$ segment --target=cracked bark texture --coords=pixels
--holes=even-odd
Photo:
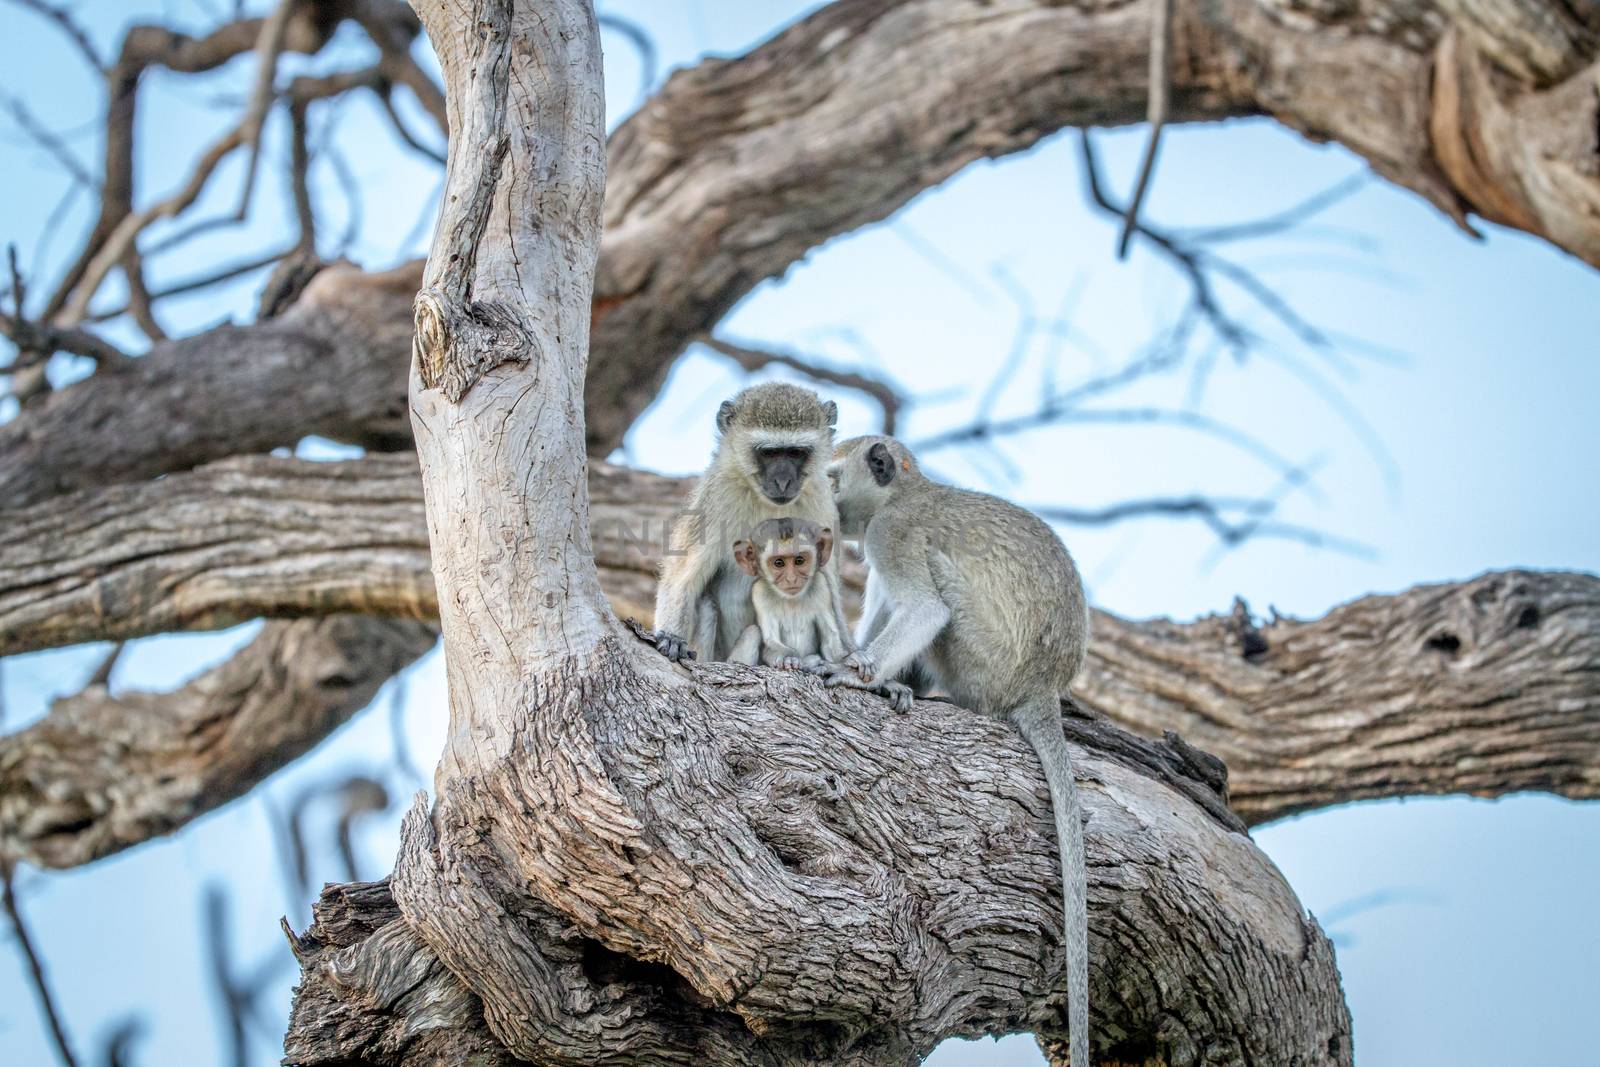
[[[604,240],[592,306],[593,348],[586,392],[589,452],[605,456],[654,397],[677,355],[747,293],[832,237],[884,217],[974,160],[1021,151],[1062,127],[1138,123],[1144,115],[1149,2],[1054,2],[1038,0],[838,0],[736,59],[713,59],[681,72],[612,135]],[[1175,13],[1172,122],[1266,114],[1314,139],[1338,141],[1463,224],[1474,214],[1532,232],[1591,264],[1600,264],[1600,144],[1596,17],[1555,0],[1362,0],[1318,4],[1281,0],[1178,0]],[[239,452],[291,444],[307,433],[401,448],[411,301],[421,264],[371,277],[347,270],[323,280],[310,309],[290,323],[229,328],[161,345],[121,374],[95,375],[48,398],[0,429],[0,506],[16,506],[55,491],[178,470]],[[243,420],[232,437],[196,413],[207,409]]]
[[[815,678],[721,665],[674,667],[616,623],[605,602],[591,548],[581,397],[604,168],[598,34],[588,2],[481,0],[469,12],[417,0],[444,69],[453,139],[449,187],[419,309],[453,325],[419,331],[411,390],[449,687],[451,722],[431,810],[420,796],[405,822],[388,907],[380,892],[359,888],[373,913],[336,919],[353,938],[341,945],[327,922],[293,942],[304,971],[285,1048],[291,1063],[403,1063],[450,1054],[545,1063],[909,1064],[950,1034],[1028,1030],[1060,1034],[1055,875],[1047,793],[1021,741],[1005,723],[930,701],[901,717],[865,694],[827,692]],[[1205,1054],[1216,1062],[1348,1064],[1350,1026],[1329,944],[1277,873],[1230,817],[1219,820],[1161,779],[1088,751],[1080,754],[1097,798],[1089,803],[1101,1049]],[[533,339],[533,359],[498,359],[473,310],[491,306]],[[476,261],[451,253],[463,233],[475,234]],[[510,151],[481,151],[505,136]]]
[[[1350,800],[1459,793],[1493,796],[1530,789],[1590,800],[1600,792],[1600,579],[1588,575],[1513,571],[1357,600],[1314,620],[1277,619],[1259,629],[1231,615],[1181,624],[1096,613],[1093,641],[1078,695],[1083,704],[1135,733],[1153,737],[1171,729],[1228,760],[1233,806],[1250,825]],[[262,457],[234,459],[150,483],[65,496],[15,514],[0,574],[0,650],[9,653],[73,643],[227,625],[257,616],[361,612],[433,621],[438,609],[416,460],[406,454],[332,463]],[[660,547],[693,483],[590,461],[591,546],[613,612],[648,624]],[[46,819],[45,841],[35,838],[27,800],[0,818],[0,852],[56,867],[83,863],[142,839],[128,831],[109,838],[86,826],[77,839]],[[0,741],[0,755],[29,798],[40,797],[56,766],[49,718]],[[147,824],[151,833],[174,827],[232,794],[206,794]],[[114,762],[116,730],[81,730],[79,743]],[[385,622],[373,618],[369,636],[356,619],[334,632],[353,642],[385,640]],[[859,595],[862,568],[846,564],[846,589]],[[223,701],[206,713],[209,721],[225,722],[236,706]],[[252,649],[266,649],[285,629],[270,625]],[[344,719],[307,717],[304,723],[329,731]],[[112,727],[120,704],[100,703]],[[287,759],[299,750],[277,749],[262,759]]]

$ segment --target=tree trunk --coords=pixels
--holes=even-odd
[[[1059,1033],[1056,877],[1046,790],[1022,742],[1005,723],[931,701],[900,717],[866,694],[822,692],[811,679],[736,666],[674,667],[615,623],[602,594],[590,543],[581,400],[603,168],[599,52],[592,12],[581,0],[478,0],[469,13],[417,0],[445,72],[452,139],[445,207],[419,299],[412,396],[450,693],[451,724],[430,813],[420,798],[404,824],[390,903],[379,889],[339,893],[309,937],[293,940],[305,969],[286,1046],[292,1063],[389,1063],[513,1057],[539,1063],[907,1064],[947,1036],[1024,1029]],[[1080,749],[1087,785],[1100,1048],[1236,1063],[1349,1063],[1349,1022],[1328,942],[1266,859],[1229,819],[1218,820],[1151,774]]]

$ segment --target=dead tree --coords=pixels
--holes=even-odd
[[[751,669],[666,666],[611,615],[644,615],[652,560],[607,538],[607,522],[670,515],[681,484],[583,460],[614,448],[688,342],[706,336],[738,298],[830,237],[880,218],[975,159],[1022,150],[1062,126],[1127,123],[1144,116],[1152,4],[838,0],[743,56],[683,71],[604,143],[594,26],[584,3],[477,0],[468,9],[418,1],[448,77],[448,105],[405,51],[418,26],[402,4],[308,0],[195,37],[136,30],[105,69],[110,93],[101,217],[61,287],[31,321],[14,275],[16,379],[61,350],[90,356],[96,373],[58,392],[38,391],[0,433],[0,653],[273,618],[235,659],[170,694],[116,693],[97,683],[0,743],[0,860],[72,867],[182,826],[314,745],[445,630],[454,723],[434,806],[413,811],[393,879],[331,890],[295,946],[305,977],[287,1042],[292,1061],[310,1063],[908,1062],[944,1036],[1026,1030],[1061,1036],[1047,796],[1025,750],[1002,726],[937,701],[896,719],[870,699]],[[1355,602],[1310,623],[1236,615],[1184,625],[1101,617],[1079,707],[1063,709],[1087,781],[1097,1042],[1103,1062],[1348,1063],[1348,1019],[1327,942],[1242,826],[1347,799],[1433,792],[1600,794],[1600,580],[1513,572]],[[1177,3],[1170,28],[1170,121],[1267,114],[1314,137],[1338,140],[1463,224],[1474,214],[1523,229],[1600,265],[1594,82],[1600,23],[1559,0]],[[306,259],[311,214],[253,324],[165,340],[142,279],[140,231],[193,196],[134,204],[132,142],[135,90],[143,69],[206,70],[255,49],[266,86],[280,51],[317,51],[342,21],[359,22],[382,54],[373,68],[291,83],[297,209],[304,209],[304,109],[323,94],[409,85],[450,138],[449,205],[429,262],[376,273]],[[92,333],[96,287],[116,269],[152,350],[129,359]],[[329,466],[255,456],[315,432],[373,449],[365,459]],[[218,151],[257,151],[263,96],[258,90]]]

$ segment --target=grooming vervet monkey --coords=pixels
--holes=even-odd
[[[754,617],[751,594],[755,579],[736,564],[726,548],[736,539],[748,538],[760,523],[773,518],[803,518],[834,529],[837,515],[823,470],[831,452],[837,407],[808,390],[781,382],[749,387],[721,405],[717,417],[719,443],[713,459],[697,485],[688,509],[675,524],[663,560],[655,607],[655,646],[674,662],[691,651],[704,660],[725,660]],[[821,574],[839,606],[837,562],[830,559]]]
[[[854,646],[836,598],[837,588],[821,577],[834,548],[832,530],[808,521],[784,518],[768,520],[758,526],[750,539],[737,540],[732,548],[738,566],[756,579],[751,596],[756,622],[745,630],[729,656],[730,661],[820,673],[825,665],[843,664],[865,680],[874,676],[871,660]],[[885,694],[909,699],[909,689],[892,681],[881,687]]]
[[[862,537],[869,572],[860,640],[876,667],[875,679],[895,678],[909,672],[924,676],[963,706],[1010,719],[1034,748],[1044,768],[1057,829],[1064,894],[1070,1052],[1072,1067],[1089,1067],[1086,876],[1080,805],[1060,717],[1060,702],[1084,661],[1090,619],[1080,577],[1066,548],[1049,526],[1030,512],[992,496],[941,484],[926,477],[905,445],[889,437],[863,437],[839,444],[827,469],[839,512],[841,537]],[[835,668],[827,683],[862,686],[875,680]]]

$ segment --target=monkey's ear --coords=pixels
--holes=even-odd
[[[733,424],[737,411],[735,404],[731,400],[722,402],[718,412],[716,422],[719,433],[726,433]]]
[[[838,410],[836,402],[830,400],[824,403],[822,406],[826,421],[827,426],[831,429],[836,427],[838,415]]]
[[[816,570],[820,571],[825,568],[831,556],[834,543],[833,535],[830,528],[824,527],[818,532],[814,545]]]
[[[870,446],[866,458],[868,468],[878,486],[887,486],[896,475],[896,465],[888,447],[881,441]]]
[[[757,577],[757,562],[755,546],[752,541],[740,539],[733,544],[733,553],[735,561],[747,575],[753,577]]]

